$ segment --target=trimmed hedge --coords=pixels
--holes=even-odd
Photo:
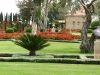
[[[14,27],[13,28],[15,33],[16,31],[17,33],[18,29]]]
[[[78,40],[58,40],[48,39],[48,41],[55,42],[63,42],[74,43],[80,43],[80,42],[79,38]]]
[[[31,59],[27,58],[15,58],[11,57],[13,58],[0,58],[0,61],[7,62],[32,62],[45,63],[63,63],[76,64],[100,64],[100,60],[94,60],[92,59],[93,60],[86,59],[88,60],[77,59],[73,59],[59,58],[35,58]]]
[[[93,59],[87,58],[85,57],[92,57],[94,56],[82,55],[72,55],[68,54],[64,55],[52,55],[52,54],[45,58],[45,56],[44,58],[42,54],[42,57],[38,55],[39,56],[29,56],[21,54],[22,55],[14,55],[11,57],[6,57],[8,58],[2,57],[0,57],[0,61],[7,62],[31,62],[38,63],[36,62],[41,63],[62,63],[75,64],[100,64],[100,60]]]
[[[28,28],[30,27],[26,28],[25,29],[26,34],[27,33],[31,33],[32,29],[33,28]]]
[[[93,32],[92,29],[88,29],[88,33],[92,33]]]
[[[13,33],[14,32],[14,28],[8,28],[4,31],[6,31],[6,33]]]

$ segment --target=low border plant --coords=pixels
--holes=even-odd
[[[87,58],[89,59],[85,58],[79,58],[82,56],[78,55],[48,55],[50,56],[45,58],[43,58],[45,57],[41,58],[30,56],[17,56],[17,57],[13,55],[13,57],[7,57],[9,58],[1,57],[0,56],[0,61],[5,62],[34,62],[38,63],[36,62],[41,63],[63,63],[76,64],[100,64],[100,60],[93,59]],[[86,57],[91,57],[87,55],[88,56],[84,55]],[[50,57],[51,56],[57,56],[53,58],[54,57]],[[75,58],[80,57],[77,59]],[[92,57],[93,57],[93,56],[92,55]],[[56,57],[57,57],[57,58],[56,59]],[[69,58],[66,58],[67,57]]]

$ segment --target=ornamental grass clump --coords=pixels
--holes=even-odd
[[[50,45],[48,42],[48,40],[47,40],[43,37],[39,35],[35,35],[26,33],[26,34],[21,35],[17,38],[20,40],[16,40],[15,43],[16,44],[30,51],[29,54],[31,56],[32,56],[36,55],[36,51],[39,50],[44,49],[42,48],[46,47]]]

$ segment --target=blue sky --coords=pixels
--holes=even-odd
[[[18,9],[16,5],[16,1],[15,3],[16,0],[0,0],[0,13],[1,11],[5,14],[6,13],[12,13],[10,12],[15,13],[17,12],[17,14],[19,10]]]

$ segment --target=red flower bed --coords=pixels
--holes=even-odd
[[[79,35],[75,35],[68,33],[64,33],[50,32],[37,32],[37,34],[42,36],[46,38],[47,39],[61,40],[68,40],[81,39],[81,36]],[[0,39],[19,39],[17,37],[25,32],[21,32],[7,33],[3,32],[1,33],[0,34]],[[88,38],[90,38],[89,35]]]
[[[19,32],[9,33],[3,32],[1,33],[0,34],[0,39],[12,39],[12,38],[16,39],[18,35],[22,34],[24,32]]]
[[[80,32],[80,29],[70,29],[72,30],[68,29],[62,29],[61,31],[62,33],[71,32],[69,31],[74,32]]]
[[[37,32],[37,34],[42,36],[48,39],[63,40],[67,40],[80,39],[82,37],[78,35],[73,35],[69,33],[62,33],[50,32]]]

